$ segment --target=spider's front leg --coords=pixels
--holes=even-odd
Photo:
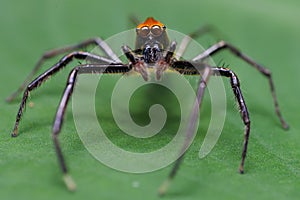
[[[82,49],[91,45],[95,45],[99,47],[105,54],[108,58],[106,58],[109,64],[110,63],[121,63],[121,61],[118,57],[108,45],[107,43],[97,36],[96,38],[94,38],[88,39],[77,44],[51,50],[44,53],[37,62],[36,64],[30,73],[16,91],[13,93],[8,97],[6,99],[7,102],[12,102],[26,87],[29,84],[33,77],[39,70],[42,66],[43,63],[47,60],[59,55],[78,50]]]
[[[59,105],[57,110],[56,115],[53,126],[52,133],[52,137],[60,166],[62,171],[64,175],[63,178],[66,185],[69,190],[73,191],[76,189],[76,185],[70,175],[68,175],[68,172],[59,142],[58,137],[61,130],[66,109],[71,96],[73,92],[78,74],[83,74],[83,73],[87,74],[104,73],[125,73],[130,71],[130,67],[126,65],[120,64],[103,65],[99,64],[100,65],[94,64],[87,64],[76,67],[70,72],[66,86]]]
[[[43,83],[50,77],[69,64],[74,58],[84,60],[84,59],[97,63],[105,63],[110,64],[111,60],[103,57],[99,56],[86,52],[73,52],[65,56],[58,62],[45,72],[39,76],[28,85],[24,92],[22,100],[17,114],[12,136],[15,137],[18,135],[18,131],[19,123],[22,117],[25,106],[30,92],[35,89],[37,88]]]
[[[221,68],[223,67],[219,68],[212,68],[212,71],[213,75],[220,76],[224,76],[230,78],[230,82],[232,87],[233,92],[239,105],[241,116],[242,119],[245,127],[244,134],[244,141],[241,164],[240,163],[239,171],[242,175],[244,172],[244,164],[247,152],[248,143],[250,132],[250,120],[248,110],[243,96],[240,87],[240,83],[238,78],[235,73],[231,70],[227,68]]]

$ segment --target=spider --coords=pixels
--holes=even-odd
[[[246,156],[250,130],[250,120],[248,111],[240,86],[239,80],[236,74],[228,68],[210,66],[204,62],[208,57],[214,55],[222,50],[228,49],[233,54],[244,61],[257,70],[268,79],[272,95],[276,113],[284,129],[288,129],[288,125],[283,118],[279,108],[274,86],[270,71],[240,51],[234,46],[224,41],[218,42],[190,60],[182,60],[181,56],[191,39],[197,37],[204,32],[205,29],[199,29],[188,36],[180,45],[185,48],[180,52],[174,53],[177,45],[175,41],[170,41],[168,37],[166,26],[159,21],[149,16],[143,23],[136,23],[136,41],[134,50],[127,45],[122,46],[121,48],[128,61],[124,64],[102,38],[94,38],[86,40],[78,44],[48,51],[39,59],[34,68],[26,79],[16,92],[7,98],[8,103],[12,101],[18,96],[20,92],[24,91],[23,96],[16,118],[15,124],[12,133],[13,138],[18,136],[18,129],[21,118],[28,99],[29,93],[40,86],[51,76],[55,74],[61,69],[67,66],[73,59],[84,60],[88,60],[90,64],[84,64],[74,67],[69,74],[65,88],[61,100],[57,109],[52,131],[52,138],[64,180],[68,189],[75,190],[75,183],[69,174],[61,148],[59,143],[58,136],[61,130],[66,108],[72,95],[76,80],[79,74],[86,73],[127,73],[133,71],[138,72],[145,81],[149,80],[149,76],[148,69],[153,69],[157,79],[161,79],[162,74],[168,69],[175,70],[181,74],[198,75],[201,77],[197,92],[197,99],[201,104],[201,101],[210,75],[221,76],[229,78],[231,86],[239,107],[241,116],[244,126],[244,139],[241,162],[239,168],[239,173],[244,173],[244,164]],[[40,68],[44,61],[61,54],[67,54],[46,71],[32,81],[30,81]],[[183,153],[175,163],[173,168],[165,182],[161,186],[159,192],[164,195],[170,182],[174,177],[183,159],[184,155]],[[106,54],[103,56],[79,50],[90,45],[96,45]],[[199,69],[204,73],[200,74]]]

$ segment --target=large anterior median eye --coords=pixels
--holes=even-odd
[[[137,29],[138,36],[139,35],[142,37],[147,37],[149,35],[150,31],[149,27],[147,26],[145,26],[139,29]]]
[[[160,36],[162,34],[163,30],[163,28],[157,25],[155,25],[151,27],[151,33],[155,36]]]

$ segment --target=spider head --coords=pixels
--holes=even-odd
[[[169,42],[169,40],[166,31],[166,26],[160,22],[151,17],[148,17],[143,23],[139,24],[136,28],[136,35],[137,33],[136,42],[136,49],[139,49],[144,50],[147,46],[147,48],[156,46],[157,47],[162,50],[168,48]]]

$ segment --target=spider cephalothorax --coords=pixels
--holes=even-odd
[[[123,49],[127,57],[131,62],[133,69],[141,74],[145,81],[149,79],[148,68],[153,68],[156,72],[156,78],[160,79],[162,74],[168,67],[170,63],[170,59],[175,49],[175,42],[173,42],[170,47],[170,42],[167,33],[165,25],[151,17],[148,17],[144,22],[137,25],[136,30],[136,39],[135,50],[132,51],[128,46],[124,46]],[[131,56],[135,53],[135,57]],[[168,50],[171,52],[168,54]]]
[[[143,50],[147,48],[148,47],[154,47],[156,44],[160,49],[164,49],[168,48],[169,44],[169,39],[167,35],[166,26],[160,22],[151,17],[150,17],[145,20],[145,22],[139,24],[136,28],[136,40],[135,49],[139,49]]]

